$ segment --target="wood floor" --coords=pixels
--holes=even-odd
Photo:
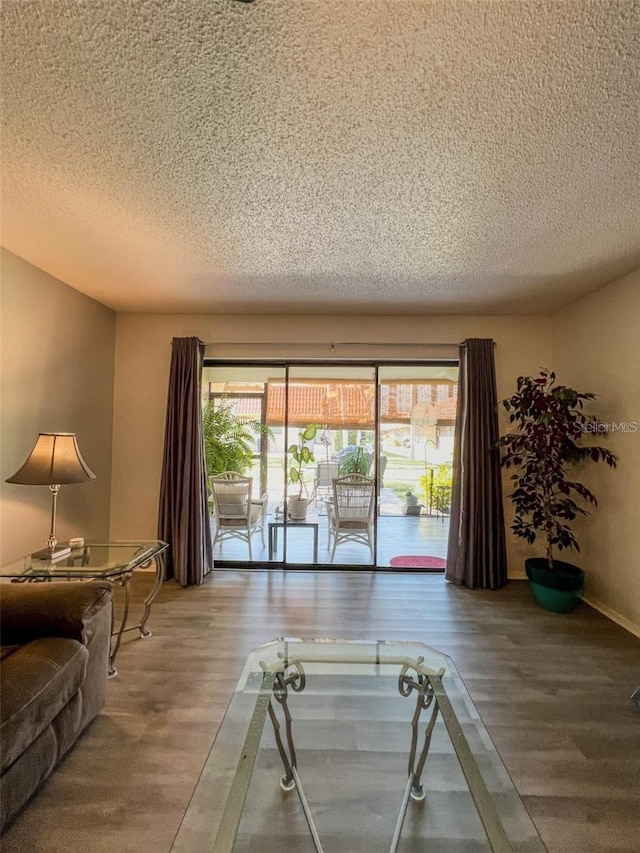
[[[68,757],[2,838],[2,853],[168,853],[249,649],[279,635],[411,639],[428,643],[452,657],[550,853],[637,853],[640,849],[640,710],[628,697],[640,681],[640,640],[583,604],[569,617],[545,613],[534,604],[526,584],[517,580],[498,592],[460,590],[446,583],[441,575],[357,572],[216,571],[201,587],[182,589],[173,582],[166,583],[155,603],[150,622],[153,636],[144,641],[129,633],[118,656],[118,677],[109,681],[106,707]],[[152,581],[152,574],[140,572],[134,578],[134,598],[139,603]]]

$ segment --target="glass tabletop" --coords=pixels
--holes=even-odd
[[[118,541],[103,543],[86,543],[53,560],[36,559],[31,554],[0,567],[0,577],[17,578],[107,578],[125,574],[136,568],[143,566],[159,555],[168,547],[166,542],[157,541]]]
[[[214,851],[218,853],[311,853],[319,851],[347,853],[427,850],[453,853],[489,851],[537,853],[546,850],[450,658],[423,644],[391,641],[357,641],[281,638],[251,651],[171,851],[174,853]]]

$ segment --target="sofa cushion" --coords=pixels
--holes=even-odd
[[[0,801],[0,814],[1,826],[5,829],[11,819],[30,798],[38,788],[44,779],[48,777],[59,761],[73,746],[80,730],[82,688],[33,742],[27,747],[18,760],[14,761],[0,777],[1,792]],[[0,839],[0,850],[3,843]]]
[[[75,640],[57,637],[36,639],[23,646],[2,661],[0,668],[0,770],[4,770],[18,758],[30,743],[36,739],[77,692],[85,676],[89,654],[86,647]]]
[[[0,800],[0,815],[2,830],[6,829],[10,821],[34,793],[42,782],[53,770],[58,760],[58,751],[55,732],[53,725],[49,725],[25,750],[20,757],[3,772],[0,778],[2,793]],[[0,841],[0,850],[2,845]]]
[[[0,663],[6,658],[18,650],[21,646],[16,644],[16,645],[1,644],[0,649]]]
[[[93,581],[85,583],[60,582],[25,584],[0,584],[0,619],[3,644],[23,644],[38,638],[54,636],[71,638],[87,644],[93,635],[96,612],[111,605],[111,585],[106,581]]]

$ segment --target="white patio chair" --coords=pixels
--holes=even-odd
[[[315,500],[316,506],[320,495],[320,490],[326,490],[329,497],[332,491],[332,483],[333,479],[338,477],[340,462],[324,461],[319,461],[317,464],[316,472],[311,500]]]
[[[353,474],[338,478],[332,480],[333,500],[328,503],[329,548],[333,539],[330,559],[333,561],[336,549],[339,544],[349,541],[362,543],[368,546],[373,560],[373,527],[376,502],[376,487],[374,479],[360,474]]]
[[[210,486],[213,499],[214,514],[216,518],[216,530],[212,546],[226,538],[238,538],[248,543],[249,560],[252,560],[252,549],[251,538],[255,532],[260,531],[263,547],[265,543],[264,532],[268,502],[267,492],[261,498],[252,500],[252,478],[243,476],[235,472],[229,471],[209,477]]]

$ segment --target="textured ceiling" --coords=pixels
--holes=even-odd
[[[215,0],[3,0],[2,243],[7,249],[116,310],[248,313],[544,313],[563,305],[640,264],[639,172],[640,0],[256,0],[252,4]]]

